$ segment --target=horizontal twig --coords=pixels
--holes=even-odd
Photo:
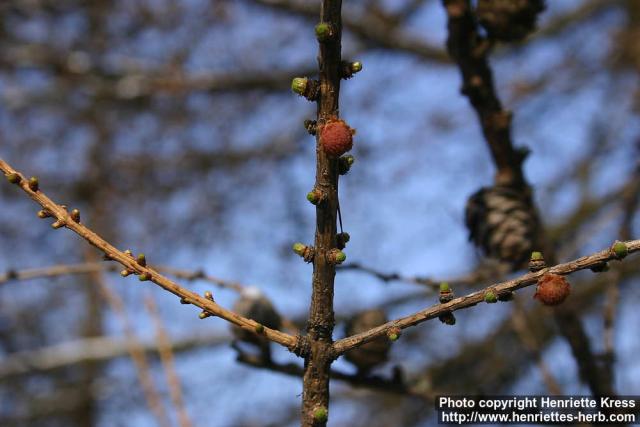
[[[349,350],[386,334],[392,328],[404,329],[437,317],[448,312],[452,312],[473,306],[484,301],[485,292],[492,291],[497,295],[505,294],[535,284],[541,276],[547,273],[566,275],[616,259],[615,253],[609,248],[598,252],[569,262],[556,265],[534,273],[529,273],[515,279],[495,284],[478,291],[456,298],[445,304],[437,304],[409,316],[403,317],[372,329],[368,331],[339,340],[334,343],[333,347],[336,354],[341,354]],[[627,249],[629,254],[640,251],[640,240],[631,240],[626,242]]]

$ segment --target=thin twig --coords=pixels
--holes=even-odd
[[[615,259],[616,257],[612,250],[608,248],[590,255],[582,257],[566,263],[558,264],[550,268],[546,268],[534,273],[529,273],[514,279],[492,285],[480,290],[455,299],[445,304],[437,304],[413,314],[390,322],[362,333],[336,341],[333,346],[336,354],[341,354],[349,350],[386,334],[392,328],[404,329],[434,318],[446,313],[471,307],[484,301],[485,294],[490,290],[497,295],[506,294],[535,284],[544,274],[551,273],[563,275],[568,275],[577,271],[587,269]],[[625,243],[630,254],[640,251],[640,240],[630,240]]]
[[[215,302],[182,287],[173,281],[167,278],[151,267],[142,265],[132,256],[116,248],[83,224],[75,221],[66,209],[54,202],[39,189],[32,190],[24,176],[11,167],[8,163],[0,158],[0,170],[7,176],[16,176],[20,178],[17,184],[29,197],[43,207],[47,214],[55,220],[54,224],[65,227],[73,231],[102,252],[111,260],[119,263],[129,272],[154,283],[166,290],[180,297],[184,302],[195,305],[209,314],[226,320],[252,333],[259,334],[291,350],[295,349],[297,338],[285,333],[265,327],[252,320],[248,319],[222,307]]]

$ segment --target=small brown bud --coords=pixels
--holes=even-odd
[[[80,211],[77,209],[73,209],[70,214],[71,217],[74,222],[79,223],[80,223]]]
[[[39,181],[37,177],[32,176],[29,180],[28,182],[28,186],[32,191],[37,192],[39,189]]]
[[[58,220],[51,224],[51,227],[54,229],[58,229],[65,226],[66,224],[64,220]]]

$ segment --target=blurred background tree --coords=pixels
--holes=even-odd
[[[208,274],[261,288],[288,319],[303,329],[310,293],[310,268],[289,251],[292,241],[312,241],[315,211],[303,198],[313,185],[314,145],[302,122],[315,116],[315,105],[299,101],[289,90],[292,76],[315,75],[317,47],[312,28],[317,19],[318,2],[299,0],[84,1],[6,0],[0,3],[0,154],[20,169],[37,176],[52,197],[82,209],[84,221],[119,247],[145,252],[153,263]],[[156,318],[164,319],[183,392],[183,408],[194,425],[236,426],[297,425],[301,382],[297,377],[238,363],[227,323],[216,320],[201,321],[170,295],[102,271],[24,281],[11,280],[14,271],[57,264],[97,262],[97,255],[70,233],[56,233],[35,218],[33,203],[2,184],[0,238],[0,354],[0,426],[108,426],[185,425],[156,351]],[[343,4],[343,58],[363,61],[363,71],[342,86],[341,115],[358,130],[354,152],[356,162],[341,186],[341,208],[345,229],[351,236],[347,263],[336,277],[337,336],[343,333],[345,319],[362,310],[380,306],[392,319],[437,301],[431,284],[448,279],[458,293],[479,288],[503,278],[506,273],[482,258],[468,241],[463,216],[466,199],[480,187],[491,184],[494,169],[473,111],[459,92],[460,76],[445,51],[446,15],[439,0],[363,0]],[[497,46],[492,58],[497,89],[506,107],[514,111],[514,141],[532,151],[524,167],[559,262],[608,246],[616,238],[638,236],[637,215],[640,88],[640,4],[633,0],[563,0],[550,2],[534,34],[522,44]],[[588,383],[550,314],[531,299],[531,288],[517,294],[516,303],[461,312],[453,328],[435,321],[407,331],[391,351],[389,362],[373,370],[381,378],[391,378],[400,367],[409,387],[384,391],[369,382],[333,381],[331,424],[355,426],[426,425],[433,421],[433,394],[589,393]],[[638,268],[627,262],[600,276],[587,272],[572,276],[574,292],[566,304],[579,309],[596,363],[610,367],[613,387],[618,394],[638,394],[639,345],[632,325],[638,324]],[[184,282],[199,293],[211,288],[220,304],[230,307],[239,295],[230,287],[219,289],[200,279]],[[294,357],[278,348],[273,359],[286,364]],[[347,375],[356,371],[341,358],[334,367]],[[158,314],[145,308],[145,298],[157,300]]]

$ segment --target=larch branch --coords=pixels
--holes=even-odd
[[[179,297],[184,302],[195,305],[211,315],[219,317],[254,334],[259,334],[291,350],[295,349],[297,338],[285,333],[265,327],[252,319],[248,319],[222,307],[215,302],[182,287],[151,267],[142,265],[132,256],[116,248],[83,224],[75,221],[71,214],[64,208],[54,202],[39,189],[30,188],[28,180],[21,174],[0,158],[0,170],[8,177],[12,176],[17,177],[16,185],[20,187],[29,197],[43,207],[49,216],[55,219],[54,225],[66,227],[84,239],[103,253],[110,259],[118,263],[133,274],[139,275],[140,279],[146,279]]]
[[[596,253],[532,273],[528,273],[518,278],[492,285],[480,290],[455,299],[445,304],[437,304],[413,314],[387,323],[363,333],[342,339],[335,342],[333,347],[336,354],[341,354],[349,350],[386,334],[392,328],[404,329],[434,318],[446,313],[471,307],[484,302],[485,292],[492,291],[497,295],[505,294],[536,284],[539,278],[548,273],[568,275],[577,271],[587,269],[618,258],[612,250],[608,248]],[[629,254],[640,251],[640,240],[630,240],[625,242]]]

